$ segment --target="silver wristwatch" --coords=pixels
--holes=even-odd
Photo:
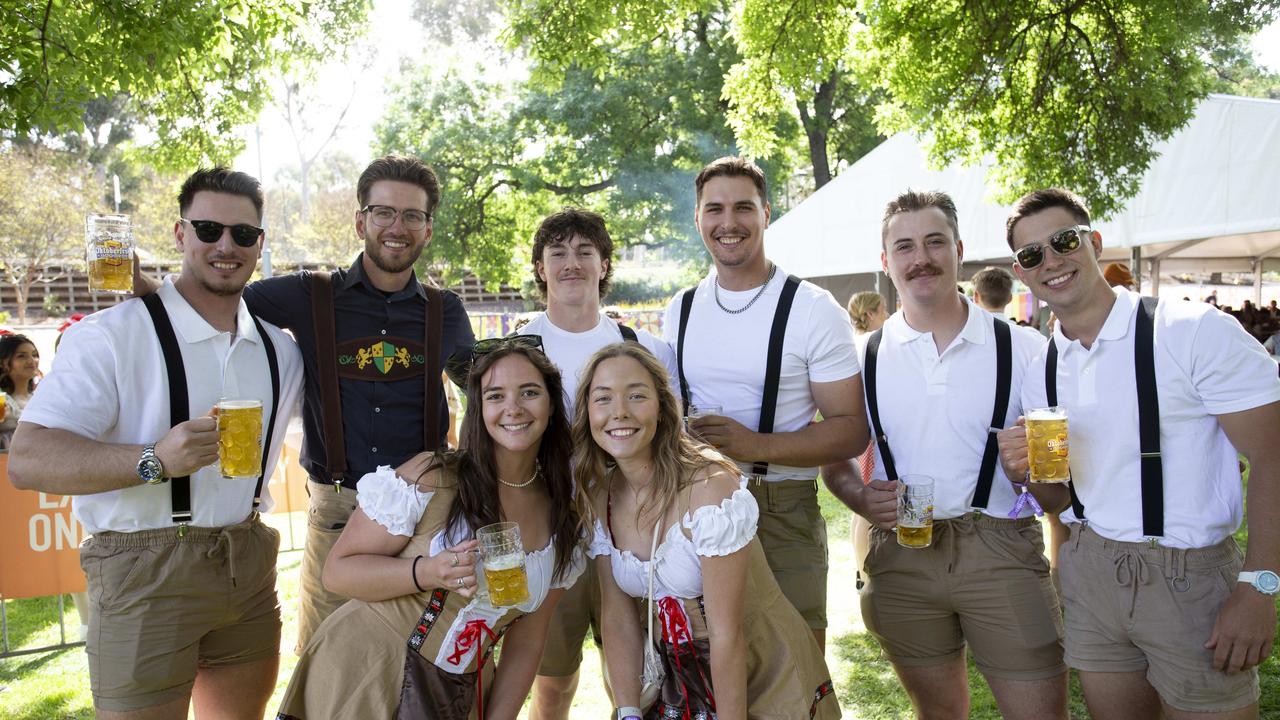
[[[144,482],[150,484],[160,484],[164,479],[164,469],[162,464],[155,454],[155,442],[145,446],[136,467],[138,477]]]
[[[1238,582],[1248,583],[1259,592],[1266,595],[1273,596],[1280,592],[1280,575],[1270,570],[1262,570],[1260,571],[1242,571],[1238,577]]]

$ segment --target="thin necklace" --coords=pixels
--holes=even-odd
[[[714,292],[715,300],[720,309],[727,313],[735,315],[743,313],[753,306],[761,296],[776,273],[777,268],[777,264],[771,264],[770,270],[765,282],[747,304],[739,309],[731,309],[725,306],[721,300],[718,292],[720,287],[719,283],[718,274],[715,279]]]
[[[523,488],[528,486],[536,480],[539,474],[540,468],[536,462],[532,476],[526,481],[522,483],[514,483],[506,481],[499,477],[497,478],[500,483],[513,488]]]

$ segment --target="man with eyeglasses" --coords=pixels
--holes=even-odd
[[[275,585],[279,534],[259,519],[273,504],[267,485],[302,390],[303,362],[296,345],[284,332],[252,315],[240,295],[261,254],[263,190],[256,179],[242,173],[216,168],[195,172],[182,186],[174,235],[183,268],[154,293],[89,316],[65,331],[51,371],[25,410],[12,443],[8,476],[18,488],[72,496],[73,512],[91,536],[80,548],[90,601],[86,649],[97,718],[186,718],[193,699],[197,717],[262,717],[277,678],[282,620]],[[219,467],[219,431],[213,409],[220,399],[259,400],[262,410],[260,476],[227,478]]]
[[[1256,667],[1270,656],[1276,625],[1276,596],[1280,584],[1280,380],[1266,352],[1235,321],[1207,304],[1148,298],[1122,287],[1110,288],[1098,263],[1103,243],[1082,200],[1066,190],[1052,189],[1031,192],[1016,203],[1007,222],[1007,240],[1016,257],[1015,272],[1059,318],[1052,339],[1031,367],[1022,391],[1024,407],[1061,406],[1069,419],[1071,494],[1058,501],[1071,534],[1059,557],[1065,611],[1067,664],[1077,669],[1091,715],[1099,719],[1258,718],[1259,682]],[[1026,436],[1015,429],[1000,436],[1002,458],[1013,474],[1027,470]],[[1244,515],[1238,454],[1249,460],[1248,547],[1243,562],[1232,536]]]
[[[325,589],[320,577],[328,554],[357,505],[358,479],[382,465],[397,467],[421,451],[443,448],[449,423],[441,376],[442,367],[461,385],[475,338],[462,303],[453,292],[439,290],[417,279],[413,266],[432,237],[432,214],[440,201],[440,188],[435,173],[416,157],[388,156],[373,161],[361,174],[356,189],[355,231],[365,246],[350,268],[333,272],[299,272],[249,283],[243,296],[251,311],[295,334],[305,363],[302,465],[309,475],[310,516],[300,575],[299,652],[322,621],[348,599]],[[434,342],[436,353],[426,350]]]
[[[945,192],[906,191],[887,204],[882,224],[882,265],[900,294],[902,306],[867,342],[862,356],[866,401],[875,440],[876,460],[870,482],[865,485],[855,462],[823,467],[823,476],[835,494],[872,524],[870,549],[862,567],[867,582],[860,598],[864,621],[889,658],[920,718],[966,717],[969,704],[966,646],[1006,719],[1067,718],[1067,672],[1062,660],[1061,622],[1033,502],[999,467],[996,430],[1015,425],[1023,411],[1018,392],[1044,339],[1016,330],[955,290],[963,253],[955,203]],[[897,496],[903,477],[915,475],[933,479],[932,540],[925,548],[903,547],[895,536]]]
[[[590,356],[605,346],[626,340],[638,341],[666,365],[673,378],[675,374],[675,355],[667,344],[643,329],[633,329],[611,319],[601,310],[601,303],[608,293],[613,272],[613,243],[602,215],[586,210],[568,207],[546,217],[535,232],[530,262],[535,284],[545,299],[546,308],[518,331],[521,336],[540,336],[544,352],[562,373],[566,413],[572,420],[579,375]],[[563,595],[549,628],[543,657],[534,685],[529,720],[567,720],[577,685],[584,641],[589,629],[599,646],[600,639],[600,594],[592,563],[588,563],[586,573]]]

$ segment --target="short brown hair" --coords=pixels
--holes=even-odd
[[[985,268],[974,275],[973,280],[975,290],[981,298],[981,304],[985,307],[1003,308],[1011,302],[1014,277],[1009,270],[999,267],[990,266]]]
[[[574,236],[579,236],[589,241],[597,250],[601,258],[607,265],[599,281],[599,296],[602,300],[609,291],[613,269],[612,257],[613,242],[607,230],[604,218],[597,213],[576,207],[567,207],[546,217],[535,232],[531,258],[536,286],[545,299],[547,292],[547,284],[537,271],[537,263],[542,261],[546,246],[571,242]]]
[[[896,215],[925,210],[931,207],[937,208],[943,212],[953,233],[953,240],[959,240],[960,236],[958,228],[958,213],[953,199],[946,193],[942,191],[917,191],[909,189],[889,202],[886,206],[882,221],[882,244],[887,240],[888,226],[892,218]]]
[[[1091,225],[1089,213],[1084,201],[1080,196],[1068,190],[1057,188],[1049,188],[1030,192],[1023,196],[1014,204],[1012,212],[1006,222],[1007,243],[1012,250],[1014,246],[1014,229],[1017,222],[1026,217],[1054,207],[1062,208],[1069,212],[1079,224]]]
[[[219,166],[212,168],[201,168],[190,175],[182,184],[178,198],[180,214],[185,218],[196,194],[202,191],[220,193],[244,197],[250,200],[254,206],[260,223],[263,215],[264,195],[260,182],[250,175]]]
[[[380,181],[398,181],[415,185],[423,189],[427,195],[427,207],[423,209],[430,215],[434,212],[440,201],[441,193],[438,179],[434,171],[419,159],[406,156],[388,155],[371,162],[359,177],[357,185],[357,198],[359,206],[363,208],[366,204],[373,185]]]
[[[704,186],[707,182],[716,177],[744,177],[750,179],[755,186],[763,205],[768,205],[768,194],[765,176],[761,168],[749,160],[738,156],[726,156],[715,160],[705,166],[698,174],[695,179],[695,187],[696,191],[695,202],[699,207]]]

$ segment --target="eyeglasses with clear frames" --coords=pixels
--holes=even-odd
[[[391,206],[379,205],[366,205],[360,212],[367,213],[373,224],[379,227],[391,227],[399,216],[405,228],[411,230],[422,230],[431,219],[431,214],[422,210],[414,209],[399,210]]]

